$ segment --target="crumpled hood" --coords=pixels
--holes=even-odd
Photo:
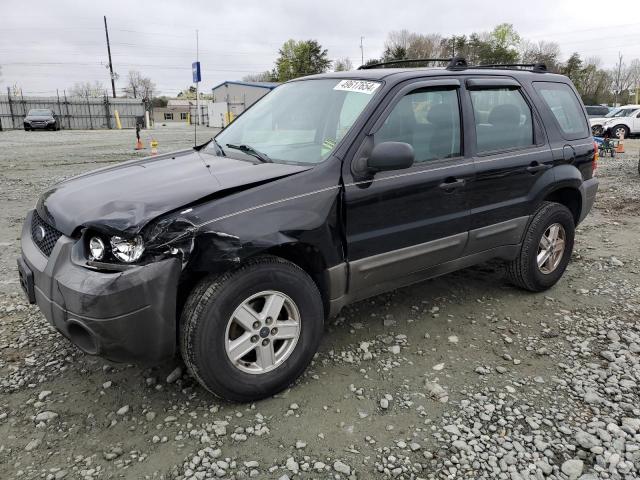
[[[112,230],[128,233],[137,233],[150,221],[159,216],[217,193],[265,182],[304,171],[311,167],[269,163],[255,164],[251,162],[216,156],[189,150],[124,163],[87,173],[59,183],[40,197],[37,206],[38,214],[64,234],[70,236],[81,225],[100,225]]]

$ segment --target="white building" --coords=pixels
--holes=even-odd
[[[236,117],[258,100],[275,88],[279,84],[274,82],[252,82],[226,81],[212,88],[213,99],[208,105],[208,118],[209,126],[213,127],[222,128],[232,121]]]

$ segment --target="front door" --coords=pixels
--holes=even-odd
[[[350,293],[355,297],[362,297],[388,289],[399,278],[417,274],[430,267],[459,257],[464,249],[468,234],[469,210],[466,199],[467,188],[474,175],[472,162],[464,157],[461,126],[459,81],[453,79],[448,86],[441,80],[434,82],[423,82],[401,89],[373,126],[366,140],[374,145],[384,142],[404,142],[412,145],[415,153],[415,164],[408,169],[375,173],[374,177],[362,179],[355,174],[345,186],[347,249],[350,272]]]

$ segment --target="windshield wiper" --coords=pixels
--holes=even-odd
[[[217,149],[220,151],[223,156],[226,156],[226,153],[225,153],[223,148],[222,147],[218,142],[215,137],[211,139]]]
[[[272,163],[273,161],[264,153],[259,151],[248,145],[244,144],[239,145],[226,143],[228,144],[225,145],[229,148],[235,149],[252,156],[264,163]]]

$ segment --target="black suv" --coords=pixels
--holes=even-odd
[[[509,281],[535,293],[557,283],[571,258],[575,229],[592,207],[599,182],[593,176],[598,159],[583,106],[570,81],[541,67],[467,67],[463,59],[453,59],[447,68],[376,68],[316,75],[284,83],[254,105],[208,143],[189,150],[126,162],[63,181],[42,195],[26,219],[21,238],[20,279],[30,301],[37,303],[50,323],[84,351],[118,361],[155,362],[180,352],[191,373],[210,391],[228,399],[247,401],[269,396],[289,385],[304,371],[320,344],[325,319],[352,302],[495,258],[506,261]]]
[[[24,130],[26,131],[38,129],[60,130],[60,123],[55,113],[49,109],[30,109],[23,122]]]

